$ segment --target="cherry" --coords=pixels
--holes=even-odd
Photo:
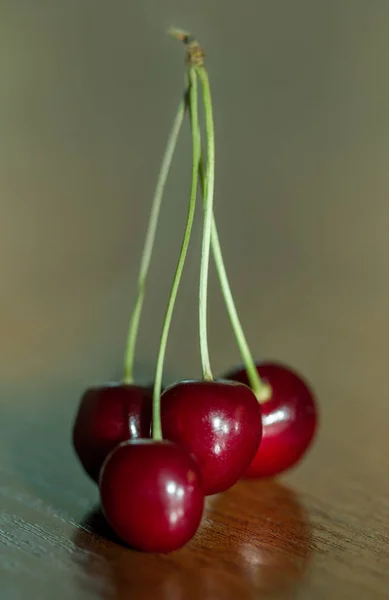
[[[293,370],[281,364],[273,362],[263,362],[255,365],[263,383],[270,385],[272,393],[270,399],[261,404],[263,431],[262,442],[251,464],[246,473],[245,477],[272,477],[281,473],[296,465],[303,457],[312,443],[317,427],[318,416],[316,402],[312,391],[304,380]],[[248,385],[248,378],[245,368],[228,374],[228,378]]]
[[[182,447],[167,441],[156,441],[148,439],[124,442],[114,449],[107,458],[101,470],[99,482],[102,509],[108,522],[116,534],[131,547],[148,552],[171,552],[181,547],[193,537],[197,530],[201,521],[204,505],[204,494],[202,489],[200,472],[195,462]]]
[[[150,437],[150,431],[152,407],[152,388],[130,384],[112,383],[97,387],[89,388],[82,396],[73,428],[73,445],[82,465],[91,478],[97,481],[102,464],[111,450],[121,442],[130,439],[137,439],[141,437]]]
[[[196,459],[200,468],[205,496],[224,491],[233,485],[244,473],[255,455],[261,440],[262,430],[260,406],[249,387],[224,380],[213,381],[201,380],[183,380],[168,387],[161,396],[161,418],[163,437],[183,445]]]

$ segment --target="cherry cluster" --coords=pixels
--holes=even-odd
[[[243,477],[273,477],[296,465],[310,446],[317,428],[317,409],[313,394],[307,383],[294,371],[277,362],[254,362],[237,313],[223,260],[213,209],[215,151],[212,101],[208,76],[204,66],[204,54],[197,41],[184,31],[172,30],[173,35],[185,43],[187,58],[187,85],[172,127],[155,192],[139,275],[137,296],[130,323],[123,380],[88,389],[81,399],[73,429],[73,446],[84,469],[99,486],[102,510],[109,524],[122,540],[136,549],[151,552],[169,552],[179,548],[192,538],[200,526],[206,496],[225,491]],[[133,370],[136,341],[162,197],[177,140],[186,114],[189,114],[192,136],[192,177],[187,221],[161,334],[154,384],[150,386],[139,385],[134,379]],[[201,380],[182,380],[162,390],[163,366],[171,320],[190,239],[199,184],[203,198],[204,216],[199,293],[199,341],[203,376]],[[207,290],[209,258],[212,251],[231,324],[241,353],[244,366],[219,378],[213,378],[209,357],[207,334]],[[206,163],[203,158],[198,110],[199,83],[202,92],[206,137]]]

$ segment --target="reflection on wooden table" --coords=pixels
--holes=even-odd
[[[203,599],[249,597],[258,592],[278,592],[292,589],[304,576],[313,548],[310,526],[306,514],[292,490],[273,482],[247,482],[239,484],[223,495],[209,498],[203,526],[193,541],[181,551],[165,556],[145,556],[122,547],[107,526],[99,510],[92,511],[82,523],[82,527],[74,537],[75,545],[89,552],[83,567],[92,579],[105,578],[112,586],[115,598],[130,597],[151,598],[155,595],[162,599],[205,598]]]

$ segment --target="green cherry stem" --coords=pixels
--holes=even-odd
[[[218,232],[214,215],[213,214],[211,233],[211,243],[213,255],[218,275],[223,296],[231,324],[247,373],[251,388],[260,403],[267,401],[271,396],[271,390],[270,386],[262,381],[259,375],[251,352],[237,311],[226,270],[222,253]],[[204,199],[206,178],[203,157],[201,156],[199,164],[201,191]]]
[[[135,351],[141,315],[145,293],[146,282],[150,265],[164,189],[170,169],[179,134],[184,119],[186,106],[186,96],[181,101],[179,105],[167,143],[158,178],[151,209],[149,221],[140,267],[138,278],[136,300],[130,320],[124,362],[124,374],[123,379],[124,383],[131,384],[134,380],[134,367]]]
[[[153,393],[153,416],[152,435],[154,440],[161,440],[162,436],[160,403],[161,389],[164,361],[168,337],[175,303],[189,245],[195,212],[196,198],[199,172],[198,168],[201,151],[199,126],[198,115],[198,100],[197,75],[194,67],[189,67],[189,79],[190,83],[189,96],[190,111],[193,129],[192,140],[192,179],[189,205],[186,224],[184,235],[178,260],[171,290],[162,330],[158,355]]]
[[[213,255],[224,299],[231,324],[248,377],[251,389],[260,403],[267,401],[271,396],[271,390],[270,386],[262,381],[259,375],[253,358],[241,323],[238,314],[227,275],[223,258],[218,234],[215,221],[213,219],[211,236]]]
[[[172,36],[183,41],[187,48],[187,58],[190,64],[196,65],[196,69],[202,85],[206,121],[207,143],[207,169],[205,169],[200,143],[200,155],[198,167],[200,176],[200,182],[204,205],[204,224],[200,284],[199,318],[200,322],[200,345],[204,379],[213,380],[210,364],[207,335],[207,291],[209,260],[209,249],[211,245],[217,271],[226,307],[234,333],[248,376],[251,387],[260,403],[268,400],[271,396],[272,391],[270,386],[262,381],[256,368],[235,304],[224,262],[213,210],[215,159],[214,127],[211,95],[208,77],[203,65],[204,52],[194,38],[187,31],[172,28],[168,31]],[[194,124],[191,117],[192,134],[194,134]]]
[[[199,301],[199,322],[200,350],[203,374],[205,380],[213,380],[209,354],[207,324],[207,297],[210,249],[213,214],[214,181],[215,179],[215,145],[214,126],[212,100],[208,75],[203,65],[198,65],[196,69],[202,88],[206,130],[207,144],[207,165],[204,186],[204,218],[200,274]]]
[[[175,28],[171,28],[168,33],[173,37],[184,42],[187,54],[187,60],[190,70],[194,68],[201,84],[205,118],[207,145],[207,166],[205,182],[203,233],[202,240],[199,293],[199,331],[200,351],[203,379],[213,381],[213,376],[211,368],[209,353],[207,323],[207,305],[209,262],[211,235],[211,229],[213,213],[213,205],[215,170],[215,143],[213,113],[211,93],[208,75],[204,67],[204,51],[194,37],[188,32]],[[197,139],[197,125],[192,120],[192,133]],[[197,174],[199,169],[199,161],[196,166]],[[200,146],[199,160],[202,151]]]

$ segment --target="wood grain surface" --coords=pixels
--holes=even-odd
[[[276,0],[198,0],[84,1],[45,0],[26,2],[3,0],[0,4],[0,259],[0,600],[227,600],[231,599],[376,600],[389,597],[389,444],[388,440],[389,274],[389,166],[389,2],[382,0]],[[111,537],[98,512],[98,492],[79,467],[69,441],[76,406],[85,387],[119,376],[130,303],[134,293],[139,257],[160,158],[183,83],[183,50],[163,34],[170,24],[191,29],[203,43],[214,94],[216,133],[216,215],[232,287],[254,355],[278,359],[301,371],[311,381],[320,402],[321,423],[316,444],[300,466],[276,482],[242,482],[222,496],[210,498],[200,532],[185,549],[167,556],[147,556],[130,551]],[[182,233],[190,175],[190,141],[184,133],[168,185],[139,340],[137,375],[152,378],[161,323]],[[165,380],[199,375],[197,302],[200,229],[198,219],[168,347]],[[217,375],[240,361],[212,269],[209,302],[211,360]]]

